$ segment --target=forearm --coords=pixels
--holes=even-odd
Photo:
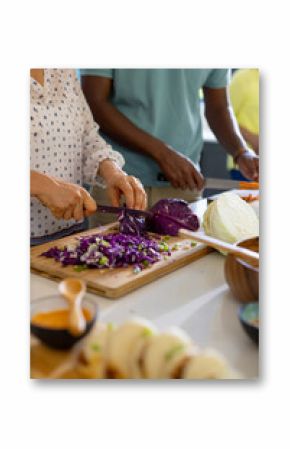
[[[243,148],[247,149],[247,145],[240,132],[235,118],[232,111],[231,107],[228,105],[227,107],[215,108],[206,108],[206,116],[208,123],[218,140],[228,153],[234,157],[239,151]]]
[[[30,192],[31,196],[37,196],[42,194],[50,189],[54,181],[51,177],[45,174],[32,170],[31,169],[30,176]]]
[[[219,141],[228,153],[234,157],[244,149],[247,150],[247,145],[241,134],[229,101],[228,93],[226,88],[216,89],[204,88],[205,106],[205,114],[210,127]]]
[[[117,142],[124,146],[137,152],[145,154],[154,159],[158,162],[163,159],[167,151],[167,147],[165,143],[139,128],[115,107],[111,102],[111,95],[114,89],[113,80],[107,78],[95,76],[82,76],[82,88],[95,120],[100,125],[101,130]]]
[[[102,131],[122,145],[133,150],[147,155],[158,161],[161,157],[161,153],[165,150],[166,146],[163,142],[142,130],[136,126],[120,112],[108,101],[104,101],[97,104],[91,103],[91,107],[95,120],[100,126]]]
[[[255,152],[257,154],[259,154],[259,135],[254,133],[253,133],[247,129],[241,126],[240,127],[240,131],[242,135],[245,140],[251,147]]]

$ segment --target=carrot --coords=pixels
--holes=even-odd
[[[243,190],[247,189],[250,190],[258,190],[259,188],[259,183],[257,182],[252,182],[240,181],[239,186],[240,189]]]
[[[254,201],[259,200],[259,195],[255,195],[249,194],[250,195],[242,196],[241,197],[244,201],[249,202],[249,203]]]

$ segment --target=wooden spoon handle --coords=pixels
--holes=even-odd
[[[84,332],[86,325],[86,321],[81,308],[81,296],[80,296],[71,301],[70,302],[69,323],[69,332],[73,335],[77,336],[82,334]]]
[[[215,238],[206,235],[195,233],[191,231],[182,228],[179,232],[180,237],[190,238],[198,242],[203,243],[218,250],[223,251],[227,253],[230,253],[242,259],[255,266],[259,265],[259,255],[257,252],[225,242]]]

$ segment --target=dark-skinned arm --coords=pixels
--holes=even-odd
[[[240,170],[245,177],[250,179],[257,180],[259,179],[259,158],[249,150],[241,134],[230,104],[228,93],[226,88],[216,89],[205,87],[203,88],[205,103],[205,114],[210,127],[221,144],[226,150],[235,160],[238,165]]]
[[[109,78],[94,76],[82,76],[82,86],[85,96],[93,114],[95,120],[100,126],[102,131],[119,143],[133,151],[145,154],[155,160],[159,166],[161,171],[175,188],[190,189],[202,189],[204,182],[203,178],[193,163],[187,158],[180,153],[169,147],[170,146],[139,128],[118,110],[110,101],[110,97],[113,87],[113,80]]]
[[[245,140],[250,147],[254,150],[256,154],[259,154],[259,135],[254,133],[250,131],[246,128],[240,125],[239,124],[239,128],[242,135]]]

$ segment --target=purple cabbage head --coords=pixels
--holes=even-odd
[[[148,226],[150,231],[162,234],[174,236],[178,235],[179,229],[183,228],[194,231],[198,230],[199,226],[199,219],[193,212],[187,202],[181,199],[169,198],[171,199],[160,199],[151,209],[152,216],[149,220]]]

